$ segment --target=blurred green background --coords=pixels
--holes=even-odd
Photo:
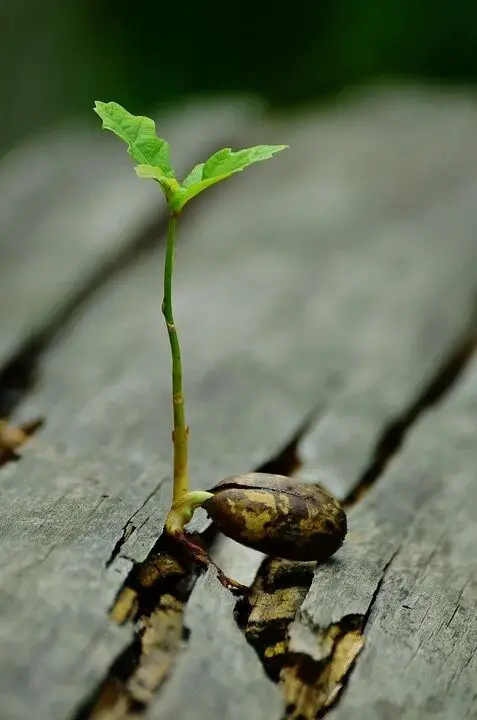
[[[452,3],[435,0],[320,0],[285,3],[244,0],[239,3],[218,1],[181,3],[110,0],[3,0],[0,8],[1,56],[0,86],[2,109],[1,153],[30,134],[68,116],[89,113],[94,99],[117,100],[135,112],[146,113],[150,108],[188,94],[245,92],[259,95],[275,107],[292,107],[298,104],[329,100],[348,86],[382,80],[425,79],[453,83],[474,83],[477,78],[477,0],[458,0]]]

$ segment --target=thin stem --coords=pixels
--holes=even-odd
[[[173,499],[177,500],[189,492],[188,471],[188,439],[189,429],[186,424],[182,379],[182,368],[180,348],[176,327],[173,316],[172,299],[172,278],[174,266],[174,255],[178,216],[172,212],[169,217],[164,274],[164,296],[162,306],[162,310],[166,323],[170,343],[172,359],[172,390],[173,412],[173,431],[172,436],[174,452]]]

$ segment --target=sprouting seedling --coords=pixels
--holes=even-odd
[[[164,291],[162,307],[170,343],[172,363],[173,445],[173,500],[165,525],[166,532],[184,545],[192,557],[203,566],[214,564],[203,549],[190,540],[184,530],[196,508],[203,506],[222,531],[243,544],[277,554],[286,557],[296,557],[301,554],[299,548],[307,546],[304,559],[315,559],[332,554],[342,542],[347,528],[343,512],[335,500],[315,493],[319,489],[299,484],[291,485],[289,479],[279,476],[259,475],[236,477],[225,486],[224,481],[209,491],[190,491],[188,473],[188,441],[189,429],[186,423],[180,346],[172,305],[172,281],[178,220],[186,204],[205,189],[228,178],[252,164],[269,158],[289,146],[283,145],[261,145],[233,152],[230,148],[219,149],[204,162],[196,165],[182,181],[178,180],[171,165],[169,143],[157,136],[154,121],[147,117],[132,115],[117,103],[96,101],[94,109],[103,122],[103,128],[110,130],[127,143],[129,153],[137,164],[135,169],[138,177],[153,179],[163,189],[169,212],[164,271]],[[254,518],[254,514],[259,518],[263,516],[264,504],[275,508],[275,515],[266,527]],[[244,590],[242,586],[226,577],[217,567],[220,582],[233,589]],[[337,533],[337,542],[324,542],[328,551],[323,551],[323,538],[333,532]],[[324,516],[331,518],[325,534]],[[304,520],[309,517],[314,518],[306,527]],[[290,524],[290,513],[293,506],[294,520]],[[305,545],[295,537],[299,532]],[[328,509],[323,515],[323,507]]]

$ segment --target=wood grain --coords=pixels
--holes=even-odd
[[[459,387],[440,408],[422,419],[391,466],[366,498],[349,512],[351,538],[335,562],[319,567],[295,627],[291,628],[291,649],[305,651],[304,643],[311,641],[317,660],[327,657],[333,649],[325,639],[330,626],[353,616],[366,617],[366,644],[343,698],[330,717],[345,718],[361,715],[372,718],[451,717],[475,717],[477,710],[474,682],[476,667],[477,633],[472,619],[477,611],[477,575],[473,558],[477,534],[474,425],[476,407],[477,365],[474,361]],[[306,634],[300,624],[310,629],[305,641]]]
[[[312,401],[325,405],[313,431],[298,448],[303,465],[299,473],[310,480],[322,482],[343,497],[348,493],[374,455],[375,445],[390,422],[411,408],[427,383],[438,375],[451,349],[467,339],[471,327],[476,278],[474,268],[463,269],[462,256],[452,258],[456,247],[449,242],[449,236],[461,238],[467,252],[474,256],[473,222],[467,202],[469,188],[466,181],[453,179],[448,187],[446,167],[429,174],[423,205],[398,195],[410,189],[398,184],[406,173],[395,156],[394,198],[389,198],[391,217],[381,218],[377,230],[369,230],[371,238],[365,236],[365,222],[354,217],[353,233],[349,232],[348,245],[327,257],[324,252],[314,263],[311,243],[306,247],[316,280],[312,288],[306,285],[306,269],[302,263],[302,282],[292,289],[288,281],[293,272],[293,257],[282,250],[289,263],[281,274],[283,301],[277,301],[281,312],[256,335],[265,341],[241,351],[242,358],[256,354],[267,369],[268,378],[256,371],[263,397],[271,398],[265,407],[275,409],[259,437],[263,438],[276,421],[281,398],[293,384],[295,392],[289,392],[288,412],[300,397],[300,390],[311,387],[307,374],[313,366],[316,391],[301,408],[310,410]],[[343,569],[338,578],[333,562],[323,582],[318,574],[309,603],[316,613],[322,612],[327,617],[323,627],[336,626],[328,637],[328,650],[320,649],[315,635],[302,623],[295,625],[287,652],[300,655],[303,670],[314,679],[311,688],[293,679],[296,663],[289,663],[281,678],[290,717],[311,717],[336,699],[362,646],[361,628],[395,549],[403,521],[393,495],[389,495],[389,515],[395,524],[386,526],[390,537],[375,539],[382,562],[375,565],[361,549],[352,574],[339,553],[336,563]],[[277,619],[298,609],[302,598],[293,569],[289,575],[290,592],[282,593],[283,576],[277,587],[259,591],[253,601],[252,620],[270,634],[270,607],[274,609]],[[191,676],[202,663],[212,663],[212,643],[190,647],[186,658]],[[222,545],[221,557],[228,557],[228,571],[233,573],[234,559],[243,574],[243,551],[225,541]],[[338,374],[338,390],[329,401],[319,379],[326,370],[332,378],[331,366]],[[291,345],[273,343],[275,326],[281,327],[286,324],[286,337]],[[313,307],[314,330],[307,335],[303,307]],[[299,239],[306,236],[304,207],[295,227]],[[169,692],[178,697],[178,688],[170,686],[156,703],[169,702]],[[268,639],[257,642],[258,653],[273,652]],[[351,548],[362,532],[359,526],[350,533]],[[276,374],[284,378],[278,392],[272,371],[283,366]],[[365,602],[361,596],[361,576],[367,577]],[[254,408],[250,432],[253,444],[255,404],[250,394],[250,406]],[[284,218],[274,240],[280,242]],[[326,309],[338,308],[336,317],[331,310],[327,324]],[[302,333],[299,344],[293,341],[295,331]],[[258,559],[250,558],[249,568],[257,567]],[[222,398],[228,391],[225,383],[220,386]],[[269,657],[263,665],[273,673]],[[212,613],[209,620],[212,627],[216,619]],[[317,302],[322,291],[322,310]],[[305,284],[301,301],[296,299]],[[255,377],[250,367],[247,379]],[[227,712],[234,712],[232,700]],[[234,368],[236,356],[229,358]],[[295,244],[292,253],[300,253]],[[239,306],[244,310],[246,299]]]
[[[243,142],[288,142],[294,150],[229,182],[184,222],[178,248],[175,306],[185,361],[187,409],[190,426],[193,487],[207,487],[226,475],[245,472],[271,458],[313,409],[320,408],[319,420],[301,448],[304,476],[345,496],[363,471],[386,424],[405,411],[439,367],[452,345],[467,332],[472,315],[477,271],[474,214],[477,197],[474,105],[467,97],[380,93],[340,108],[281,120],[250,123]],[[67,475],[65,498],[49,511],[47,527],[61,546],[36,568],[50,541],[27,534],[20,557],[5,566],[10,597],[16,594],[15,566],[25,562],[24,588],[0,622],[0,645],[14,650],[0,653],[0,668],[6,678],[19,677],[33,689],[30,693],[9,692],[13,679],[5,684],[9,717],[70,717],[98,686],[113,661],[134,641],[133,628],[117,631],[107,618],[108,607],[132,563],[144,560],[161,532],[170,486],[167,477],[171,452],[167,338],[160,318],[161,247],[151,250],[97,290],[63,338],[43,353],[41,382],[20,407],[18,420],[45,414],[46,427],[21,461],[3,472],[18,494],[6,494],[4,513],[20,526],[35,528],[49,507],[43,496],[55,498]],[[238,700],[244,699],[249,719],[283,716],[284,702],[234,622],[233,602],[210,576],[190,594],[183,618],[192,635],[174,653],[170,677],[156,684],[161,689],[150,710],[151,717],[164,717],[165,708],[185,719],[194,707],[203,718],[239,717]],[[292,641],[304,658],[326,659],[339,640],[341,660],[323,680],[329,693],[337,691],[360,646],[355,627],[341,626],[325,649],[318,647],[307,625],[328,627],[351,615],[365,616],[387,581],[386,570],[419,503],[406,491],[398,504],[392,491],[380,510],[387,533],[369,535],[369,525],[354,518],[376,498],[373,490],[352,513],[353,533],[334,563],[320,567]],[[224,547],[230,571],[252,576],[261,558]],[[81,669],[84,647],[102,637],[98,658]],[[62,601],[64,552],[76,574],[72,585],[66,576],[69,600]],[[131,718],[131,705],[100,708],[105,717]],[[28,636],[30,663],[16,648],[13,616],[23,629],[18,642],[25,649]],[[5,521],[4,558],[19,540]],[[37,602],[42,587],[54,588],[55,604]],[[193,695],[186,692],[186,678],[200,678]],[[104,516],[95,509],[103,494],[109,497]],[[50,638],[51,651],[45,652],[37,627]],[[72,499],[88,492],[78,516]],[[118,541],[121,549],[108,568],[104,567]],[[99,473],[100,479],[91,489],[84,477]],[[75,669],[63,684],[66,669]],[[89,590],[82,595],[81,577]]]

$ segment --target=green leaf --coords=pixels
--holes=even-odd
[[[229,148],[222,149],[213,154],[206,162],[196,165],[180,185],[180,191],[172,198],[172,206],[175,211],[179,212],[188,201],[207,188],[229,177],[233,174],[242,171],[251,164],[270,158],[276,153],[288,147],[287,145],[272,146],[268,145],[261,145],[234,152]]]
[[[284,145],[275,146],[261,145],[234,152],[229,148],[225,148],[214,153],[204,164],[202,176],[205,179],[227,174],[227,175],[241,171],[251,164],[270,158],[276,153],[288,147]]]
[[[164,190],[168,200],[180,191],[180,186],[177,180],[174,178],[167,177],[159,167],[153,167],[149,165],[140,164],[135,167],[136,174],[141,178],[152,179],[156,180]]]
[[[170,148],[167,142],[156,135],[155,124],[152,119],[142,116],[134,116],[117,103],[96,101],[94,109],[103,122],[103,128],[110,130],[127,143],[129,153],[139,165],[145,165],[160,169],[165,178],[175,178],[174,172],[170,163]]]
[[[188,175],[181,183],[181,187],[187,188],[201,181],[202,179],[203,168],[206,163],[203,162],[196,165],[191,171]]]
[[[160,184],[165,193],[169,208],[178,214],[187,202],[207,188],[243,170],[251,164],[270,158],[276,153],[288,147],[284,145],[273,146],[269,145],[261,145],[234,152],[228,147],[215,152],[205,163],[198,163],[179,185],[170,162],[170,150],[167,142],[156,135],[155,124],[152,119],[142,116],[134,116],[117,103],[96,101],[94,109],[102,121],[103,128],[110,130],[127,143],[129,153],[138,164],[136,170],[139,177],[153,179]]]

